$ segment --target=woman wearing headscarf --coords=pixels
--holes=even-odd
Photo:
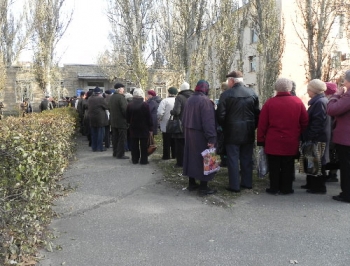
[[[334,117],[336,121],[336,125],[333,131],[333,136],[332,141],[336,144],[336,148],[339,156],[340,170],[341,189],[341,193],[337,196],[333,196],[333,199],[338,201],[350,203],[350,136],[350,70],[345,72],[344,87],[340,87],[336,93],[329,99],[329,102],[327,107],[327,111],[329,115]]]
[[[292,81],[285,78],[279,78],[275,84],[276,96],[267,100],[262,108],[259,119],[257,135],[257,142],[258,146],[264,146],[268,159],[270,187],[265,190],[270,194],[290,194],[294,192],[292,185],[295,171],[294,166],[294,159],[298,153],[300,136],[302,131],[308,126],[308,115],[305,107],[301,100],[297,97],[293,97],[290,92],[292,88]]]
[[[214,177],[214,173],[208,175],[204,175],[203,158],[201,154],[205,149],[215,147],[217,135],[216,130],[215,112],[213,102],[208,98],[209,86],[208,82],[204,80],[199,80],[195,88],[195,91],[191,97],[187,100],[183,113],[183,124],[185,140],[183,167],[183,174],[189,177],[189,185],[187,189],[190,191],[198,189],[201,195],[206,195],[215,193],[217,191],[208,187],[208,181],[211,181]],[[200,181],[199,186],[196,182],[196,180]]]
[[[308,109],[309,123],[307,128],[302,135],[302,140],[303,142],[311,141],[317,144],[317,148],[319,155],[319,159],[322,166],[316,175],[312,175],[308,174],[306,178],[307,184],[300,187],[306,189],[308,193],[319,194],[325,194],[327,190],[325,184],[325,166],[329,161],[329,146],[330,138],[331,120],[327,113],[327,106],[328,100],[324,93],[326,90],[326,83],[318,79],[315,79],[310,81],[307,87],[307,92],[310,98],[311,98],[308,103],[309,107]]]
[[[129,125],[131,142],[131,147],[132,163],[135,164],[139,163],[143,165],[148,164],[147,143],[150,134],[153,134],[153,125],[152,118],[150,112],[149,106],[144,100],[144,93],[142,89],[136,88],[133,93],[133,100],[127,105],[126,114],[126,120]]]

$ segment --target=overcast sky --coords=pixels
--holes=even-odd
[[[57,54],[60,59],[60,65],[67,64],[95,64],[99,53],[103,52],[109,45],[108,37],[109,29],[109,23],[106,14],[106,7],[107,5],[105,0],[66,0],[66,7],[68,11],[74,9],[73,19],[65,34],[58,44],[57,50]],[[30,52],[24,52],[20,60],[27,61],[31,61],[31,56]]]

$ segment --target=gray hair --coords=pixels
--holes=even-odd
[[[350,70],[347,70],[345,73],[345,77],[344,78],[348,81],[350,82]]]
[[[278,92],[287,92],[292,90],[293,85],[291,80],[284,78],[279,78],[275,83],[275,90]]]

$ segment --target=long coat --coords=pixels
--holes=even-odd
[[[289,92],[278,92],[276,96],[267,101],[262,108],[259,118],[257,137],[257,142],[264,143],[265,145],[265,153],[272,155],[292,156],[297,155],[301,133],[305,130],[308,124],[308,115],[305,107],[301,100],[297,97],[292,96]]]
[[[348,90],[341,98],[340,95],[335,95],[331,97],[328,104],[327,109],[328,114],[334,117],[336,121],[336,125],[333,131],[333,143],[339,144],[341,145],[350,146],[350,90]]]
[[[188,99],[194,92],[193,90],[184,90],[179,92],[175,99],[174,107],[173,110],[170,111],[170,114],[175,116],[182,121],[184,107]],[[175,138],[184,138],[183,132],[179,134],[173,134],[172,137]]]
[[[175,101],[175,97],[167,97],[160,102],[157,112],[157,116],[160,122],[160,127],[162,132],[165,133],[166,131],[166,126],[168,121],[170,117],[170,111],[173,109]]]
[[[155,96],[147,100],[147,104],[148,103],[151,115],[153,124],[153,134],[156,135],[158,134],[158,123],[157,112],[160,102],[162,101],[160,97],[159,96]]]
[[[126,121],[130,124],[129,129],[131,138],[149,138],[149,132],[153,130],[153,123],[150,112],[149,107],[147,103],[143,101],[143,98],[133,97],[133,100],[127,105],[126,114]]]
[[[302,137],[303,142],[307,141],[322,142],[326,143],[326,147],[324,153],[322,157],[322,164],[324,165],[329,162],[329,147],[331,135],[331,119],[329,115],[327,115],[327,108],[328,100],[323,93],[322,93],[313,97],[308,103],[309,107],[307,111],[309,116],[309,121],[307,129],[303,132]]]
[[[88,115],[91,127],[103,127],[107,125],[108,125],[108,121],[106,111],[108,108],[107,104],[104,98],[99,94],[92,94],[94,95],[90,96],[87,102],[88,106]]]
[[[116,93],[112,95],[109,99],[109,100],[108,104],[110,112],[110,123],[112,128],[127,129],[126,114],[127,101],[124,95],[117,92]]]
[[[185,139],[184,157],[183,166],[183,174],[201,181],[209,181],[213,179],[215,174],[205,175],[204,174],[203,158],[201,154],[204,150],[208,148],[208,143],[215,144],[217,136],[216,133],[216,129],[215,112],[213,104],[207,96],[200,92],[195,92],[186,102],[183,114],[183,123]]]

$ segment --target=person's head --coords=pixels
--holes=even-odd
[[[145,96],[144,91],[140,88],[135,88],[133,92],[133,97],[140,98],[145,98]]]
[[[336,94],[337,88],[337,84],[330,82],[326,82],[326,88],[325,95],[328,97],[332,96],[335,92]]]
[[[170,96],[176,96],[178,92],[177,88],[173,87],[170,87],[168,90],[169,97]]]
[[[348,89],[346,90],[350,90],[350,70],[348,70],[345,72],[344,81],[344,86]]]
[[[85,95],[85,91],[81,91],[80,93],[80,97],[83,98]]]
[[[115,89],[117,93],[123,94],[124,92],[125,86],[121,83],[117,83],[114,85],[114,89]]]
[[[112,93],[112,91],[110,90],[106,90],[105,93],[107,95],[111,95]]]
[[[180,91],[189,90],[190,88],[189,82],[188,84],[185,80],[180,86],[179,89]]]
[[[102,91],[101,90],[99,87],[95,87],[93,91],[95,95],[97,95],[101,94]]]
[[[128,103],[132,101],[133,97],[134,96],[130,93],[126,93],[124,94],[126,99]]]
[[[197,83],[196,88],[195,86],[195,91],[205,93],[203,94],[208,95],[209,91],[209,83],[205,80],[199,80]]]
[[[275,83],[275,91],[278,92],[287,92],[292,90],[293,86],[292,81],[288,79],[284,78],[278,78],[276,82]]]
[[[242,83],[243,81],[243,76],[242,72],[238,71],[234,71],[230,72],[230,73],[226,75],[228,87],[231,88],[235,85],[234,84],[238,83]]]
[[[220,88],[222,92],[226,91],[229,87],[228,88],[228,83],[227,82],[223,82],[222,81],[221,86]]]
[[[290,90],[291,95],[296,96],[296,84],[293,80],[292,82],[292,87],[291,92]]]
[[[324,82],[319,79],[314,79],[310,81],[307,86],[307,92],[310,98],[312,98],[317,95],[324,93],[326,90],[326,86],[325,82]]]
[[[153,90],[148,90],[147,93],[148,98],[151,98],[156,96],[156,92]]]

